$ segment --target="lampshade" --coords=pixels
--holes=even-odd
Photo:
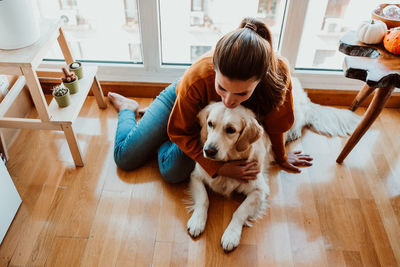
[[[0,0],[0,49],[15,49],[25,47],[30,45],[37,41],[40,37],[40,30],[38,20],[34,13],[34,0]]]

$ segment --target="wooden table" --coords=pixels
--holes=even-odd
[[[340,41],[339,51],[347,55],[345,58],[343,67],[346,77],[365,81],[365,85],[360,91],[354,100],[350,110],[355,111],[362,102],[375,90],[374,96],[362,120],[345,145],[336,161],[341,164],[347,156],[376,119],[384,107],[395,87],[400,87],[400,56],[393,55],[384,49],[383,44],[375,45],[367,45],[362,43],[357,40],[357,36],[355,31],[350,31],[344,35]]]
[[[78,115],[81,109],[90,89],[96,98],[99,107],[103,109],[107,107],[100,85],[96,77],[97,67],[83,66],[84,77],[78,81],[79,85],[79,92],[75,94],[71,95],[71,104],[65,108],[59,108],[54,98],[49,105],[47,105],[38,77],[46,77],[61,78],[62,74],[61,70],[45,69],[37,69],[51,46],[57,40],[67,64],[74,62],[59,20],[43,20],[40,25],[41,31],[41,36],[39,40],[32,45],[25,48],[10,50],[0,50],[0,74],[16,75],[20,76],[3,100],[0,104],[0,128],[22,128],[64,131],[75,165],[80,166],[84,165],[82,157],[72,124]],[[26,84],[38,113],[39,119],[17,118],[3,117]]]

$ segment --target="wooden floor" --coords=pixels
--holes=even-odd
[[[94,97],[89,97],[74,126],[76,130],[86,165],[82,168],[75,168],[63,132],[28,130],[23,130],[10,151],[9,171],[22,198],[23,202],[0,249],[0,266],[199,266],[400,266],[400,110],[386,109],[359,144],[342,165],[336,165],[335,160],[346,139],[338,138],[327,138],[306,130],[303,139],[290,145],[290,149],[302,149],[314,157],[313,167],[303,169],[302,174],[292,174],[281,170],[276,166],[271,167],[269,183],[271,189],[269,213],[256,222],[253,227],[244,229],[240,246],[231,253],[225,255],[220,246],[220,239],[234,211],[240,203],[239,197],[229,200],[211,193],[208,224],[203,234],[197,239],[190,238],[186,231],[186,223],[191,215],[186,211],[184,202],[187,183],[176,185],[167,184],[161,180],[156,160],[152,161],[137,171],[125,172],[118,169],[113,160],[113,143],[117,122],[117,114],[111,106],[105,110],[98,110]],[[143,100],[141,104],[146,105],[149,101]]]

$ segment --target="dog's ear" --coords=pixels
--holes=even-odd
[[[200,135],[201,143],[204,144],[204,143],[207,138],[208,133],[207,128],[207,121],[210,111],[211,110],[209,105],[204,108],[197,114],[197,118],[199,119],[199,123],[201,128]]]
[[[242,120],[244,127],[236,143],[236,150],[239,152],[245,151],[249,146],[260,138],[262,133],[262,128],[254,118],[249,119],[251,120]]]
[[[209,113],[210,113],[210,105],[209,105],[204,108],[197,114],[197,118],[199,119],[199,123],[202,128],[207,128],[202,126],[206,126],[207,121]]]

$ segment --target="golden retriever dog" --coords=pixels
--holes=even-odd
[[[253,112],[242,106],[232,109],[227,109],[221,101],[207,106],[197,115],[202,126],[201,134],[204,156],[219,161],[227,161],[245,159],[252,161],[257,161],[260,165],[261,170],[263,170],[266,155],[270,145],[269,139],[265,138],[264,131],[257,121]],[[266,198],[269,194],[268,179],[264,172],[260,172],[255,180],[251,180],[247,183],[243,183],[238,180],[227,177],[221,177],[211,178],[202,168],[199,164],[196,164],[190,178],[190,192],[193,202],[193,214],[186,225],[191,236],[196,237],[204,231],[207,217],[207,212],[209,203],[205,185],[206,184],[214,191],[228,197],[234,191],[245,194],[246,198],[235,212],[229,225],[222,236],[221,245],[225,251],[229,251],[238,246],[240,240],[243,225],[250,225],[250,221],[262,215],[266,208]]]
[[[241,105],[233,109],[226,108],[222,102],[209,104],[199,112],[198,117],[201,128],[201,142],[204,156],[213,160],[226,162],[228,161],[248,159],[250,161],[257,161],[261,170],[256,179],[246,183],[227,177],[221,177],[211,178],[197,162],[190,176],[189,192],[192,198],[192,205],[188,208],[194,212],[187,223],[188,231],[192,237],[197,237],[205,230],[209,202],[205,185],[219,194],[229,197],[233,191],[244,194],[246,198],[234,213],[231,220],[222,237],[221,244],[224,251],[231,251],[239,245],[243,225],[251,226],[250,222],[263,215],[267,206],[266,198],[269,194],[268,176],[266,171],[273,158],[270,151],[271,143],[263,128],[257,121],[254,113]],[[291,129],[285,134],[286,142],[300,138],[303,126],[308,126],[319,133],[331,136],[343,136],[352,132],[359,121],[359,117],[348,110],[321,106],[311,102],[298,81],[294,79],[293,84],[293,91],[295,122]]]

